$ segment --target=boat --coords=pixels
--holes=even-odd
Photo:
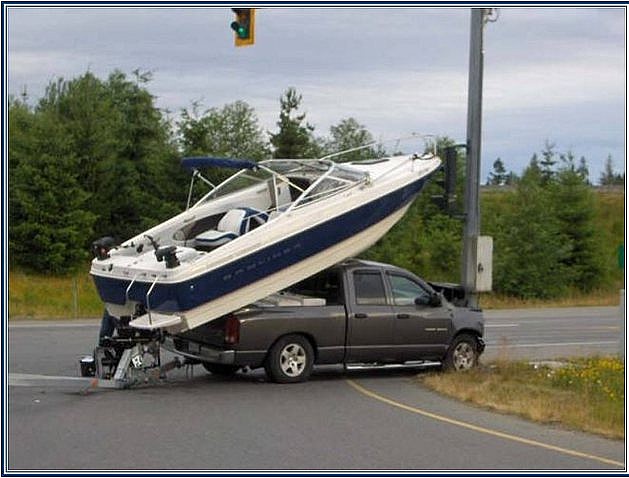
[[[286,288],[371,246],[402,218],[412,202],[441,163],[436,151],[419,154],[395,155],[360,161],[335,162],[332,155],[317,159],[273,159],[256,162],[247,160],[207,157],[183,158],[182,165],[193,172],[187,210],[117,246],[109,237],[93,243],[94,256],[90,272],[108,312],[115,317],[131,317],[131,327],[150,330],[160,329],[179,332],[194,328]],[[202,176],[202,169],[215,167],[237,169],[235,173],[216,186]],[[195,178],[202,178],[212,189],[194,205],[190,205]]]

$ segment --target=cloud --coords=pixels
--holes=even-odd
[[[88,70],[103,78],[116,68],[129,72],[137,68],[155,71],[149,89],[157,97],[158,105],[175,113],[199,99],[209,108],[242,99],[254,107],[265,129],[274,130],[279,112],[279,98],[288,86],[295,86],[302,95],[308,121],[317,127],[316,134],[326,134],[330,125],[352,115],[376,136],[392,136],[413,131],[437,132],[463,141],[466,125],[469,25],[469,8],[268,8],[257,11],[255,47],[235,49],[229,25],[232,15],[230,8],[109,7],[43,8],[33,6],[10,8],[8,18],[8,65],[9,91],[18,95],[25,84],[33,97],[41,96],[47,83],[58,76],[72,78]],[[545,8],[502,8],[499,20],[485,27],[483,162],[490,165],[497,156],[526,159],[548,139],[603,160],[610,151],[617,158],[624,157],[624,107],[626,103],[625,9]]]

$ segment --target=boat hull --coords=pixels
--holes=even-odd
[[[388,231],[402,216],[427,181],[427,175],[386,195],[285,238],[215,269],[182,281],[167,283],[157,281],[150,295],[150,310],[180,315],[186,323],[187,328],[192,328],[250,303],[288,286],[367,248]],[[147,306],[147,294],[153,283],[137,281],[129,288],[132,280],[109,277],[93,274],[100,297],[108,304],[125,305],[128,300]]]

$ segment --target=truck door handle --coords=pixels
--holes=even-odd
[[[410,317],[410,315],[405,313],[399,313],[401,314],[397,314],[397,318],[400,319],[409,319]]]
[[[368,317],[369,316],[365,313],[357,313],[353,316],[357,319],[363,319]]]

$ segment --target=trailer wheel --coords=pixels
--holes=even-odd
[[[214,375],[226,376],[230,376],[236,373],[236,371],[241,367],[235,366],[237,365],[202,362],[202,366],[210,373]]]
[[[303,336],[299,335],[287,335],[279,339],[271,348],[266,358],[264,367],[267,375],[272,381],[279,383],[293,383],[306,381],[311,374],[314,362],[314,353],[313,348],[309,341]]]
[[[443,364],[444,370],[461,371],[467,371],[477,366],[479,357],[478,343],[475,337],[469,334],[461,334],[454,339],[447,352]]]

